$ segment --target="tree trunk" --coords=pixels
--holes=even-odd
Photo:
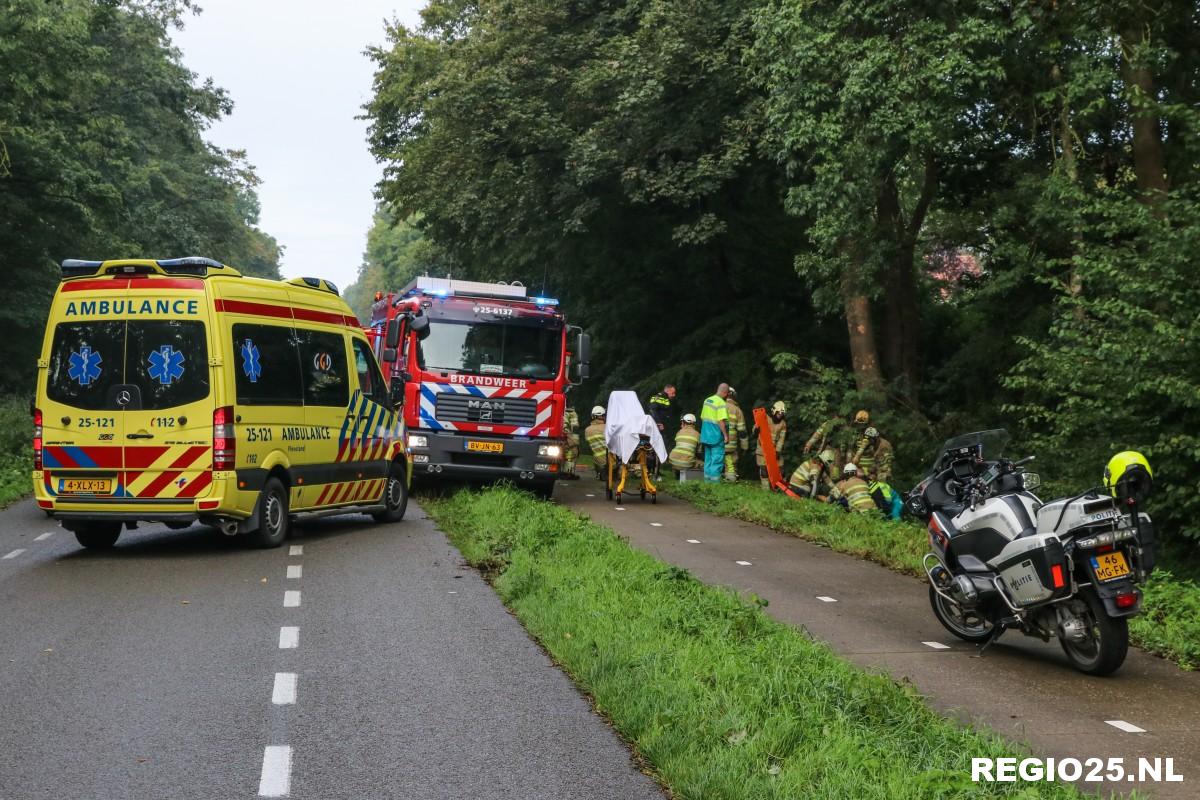
[[[1143,203],[1153,208],[1157,206],[1168,188],[1164,151],[1158,117],[1155,111],[1156,98],[1152,73],[1148,64],[1141,60],[1137,48],[1143,44],[1146,34],[1140,26],[1130,25],[1121,34],[1122,73],[1132,110],[1132,149],[1135,175]]]
[[[859,289],[860,275],[860,262],[856,258],[841,276],[841,291],[848,332],[852,364],[857,386],[860,391],[883,393],[883,377],[880,369],[869,297]]]

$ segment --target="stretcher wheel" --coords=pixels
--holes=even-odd
[[[615,500],[618,505],[620,505],[622,501],[622,494],[618,492],[615,496]]]
[[[640,491],[640,498],[643,502],[646,498],[646,492],[644,489]]]
[[[606,499],[611,500],[613,499],[613,490],[610,488],[606,488]]]
[[[651,500],[652,504],[656,505],[657,499],[657,494],[655,493],[651,495]]]

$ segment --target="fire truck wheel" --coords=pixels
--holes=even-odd
[[[542,481],[534,484],[533,491],[536,497],[547,500],[552,498],[555,486],[555,481]]]
[[[406,511],[409,491],[405,476],[405,470],[403,464],[393,463],[388,478],[383,499],[385,509],[372,514],[373,519],[380,523],[393,523],[402,520]]]

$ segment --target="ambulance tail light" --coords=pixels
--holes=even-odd
[[[34,464],[33,469],[40,472],[43,468],[43,412],[39,409],[35,408],[33,413],[34,421],[33,444],[33,458]]]
[[[215,408],[213,415],[213,470],[221,471],[234,469],[236,458],[236,437],[234,425],[234,409],[230,406]]]

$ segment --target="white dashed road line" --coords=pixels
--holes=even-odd
[[[931,641],[924,641],[921,643],[931,648],[939,650],[950,649],[949,646],[939,642]]]
[[[285,626],[280,628],[279,639],[279,649],[293,649],[298,647],[299,633],[299,627],[293,626]]]
[[[303,555],[303,545],[294,545],[290,546],[288,556],[298,556]]]
[[[829,603],[833,603],[838,601],[834,598],[829,596],[818,596],[815,598],[822,602]]]
[[[618,511],[622,512],[626,510],[626,509],[627,508],[618,506],[619,507],[615,507],[615,510]]]
[[[1145,733],[1145,730],[1137,726],[1122,720],[1106,720],[1106,724],[1128,733]]]
[[[298,579],[302,577],[302,565],[288,565],[286,577],[289,579]]]
[[[3,556],[0,560],[7,560],[12,559],[17,557],[27,551],[24,549],[16,549]]]
[[[686,542],[694,544],[698,544],[702,543],[701,540],[693,539],[687,539]]]
[[[594,498],[595,496],[595,494],[589,494],[591,493],[584,495],[589,498]]]
[[[284,595],[283,606],[286,607],[299,607],[301,604],[301,592],[298,590],[287,590]]]
[[[267,746],[264,751],[263,762],[258,795],[262,797],[286,797],[290,791],[290,776],[292,757],[291,747],[286,746]]]
[[[739,560],[735,562],[735,563],[742,566],[751,566],[752,562],[740,560]]]
[[[34,541],[43,541],[53,536],[54,532],[50,531],[51,532],[46,532],[39,535],[35,537]]]
[[[296,697],[297,677],[296,673],[281,673],[275,673],[274,687],[272,697],[272,703],[276,705],[290,705],[296,703]]]
[[[658,522],[651,522],[650,525],[654,527],[663,527],[663,524]]]

